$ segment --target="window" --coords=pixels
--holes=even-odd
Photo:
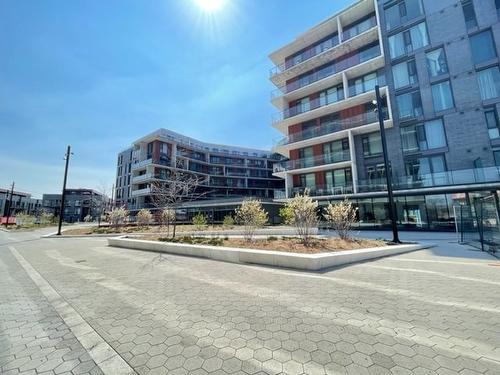
[[[371,182],[377,182],[382,180],[386,178],[385,169],[385,165],[383,164],[375,164],[377,165],[368,166],[366,167],[366,171],[367,179]]]
[[[147,157],[148,159],[152,157],[153,149],[153,142],[147,144]]]
[[[498,150],[493,150],[494,155],[495,165],[500,167],[500,149],[496,149]]]
[[[500,125],[498,120],[498,116],[497,112],[495,108],[493,108],[485,111],[485,116],[489,135],[490,139],[495,139],[500,137]]]
[[[314,188],[315,186],[315,173],[311,173],[307,174],[301,174],[299,177],[300,185],[301,187]]]
[[[394,28],[415,18],[419,16],[424,14],[421,0],[403,0],[389,7],[385,11],[386,25],[388,30]]]
[[[403,151],[406,152],[422,151],[430,149],[440,148],[446,146],[446,140],[443,122],[440,118],[436,120],[429,121],[424,124],[413,125],[401,128],[401,134]]]
[[[479,64],[493,59],[497,56],[492,34],[491,30],[487,30],[480,33],[474,35],[470,37],[471,51],[474,64]]]
[[[448,73],[448,68],[445,55],[443,48],[439,48],[426,54],[426,59],[428,72],[430,77],[434,77]]]
[[[338,85],[338,86],[330,88],[321,92],[320,93],[319,99],[320,101],[319,105],[322,106],[329,104],[334,103],[340,100],[344,99],[344,92],[343,87],[342,85]]]
[[[405,169],[407,176],[413,177],[415,179],[422,179],[431,174],[432,173],[438,173],[446,171],[446,167],[443,155],[439,155],[435,156],[427,157],[422,157],[415,159],[405,161]]]
[[[452,93],[451,88],[450,81],[446,81],[431,85],[433,102],[435,112],[440,111],[448,109],[454,106]]]
[[[500,0],[495,0],[495,4],[497,12],[497,17],[500,17]]]
[[[477,23],[474,7],[472,0],[462,0],[462,7],[464,15],[466,25],[467,29],[470,29],[478,26]]]
[[[396,96],[396,101],[398,109],[398,114],[400,119],[403,120],[410,119],[421,116],[423,113],[421,99],[419,91],[416,91]]]
[[[499,68],[500,67],[496,66],[477,72],[477,78],[480,89],[481,99],[485,100],[498,97],[500,94],[500,73]]]
[[[349,156],[349,142],[347,138],[346,139],[334,141],[329,143],[323,144],[323,152],[325,163],[334,163],[342,161],[348,160]]]
[[[409,29],[392,36],[388,38],[389,44],[390,54],[393,59],[428,45],[427,31],[425,21],[414,26]]]
[[[352,175],[351,168],[346,168],[344,169],[340,169],[328,171],[325,173],[325,177],[326,185],[329,187],[352,186]]]
[[[382,153],[382,146],[381,137],[379,132],[375,132],[377,133],[373,133],[363,136],[362,139],[363,151],[363,155],[366,157],[381,155]]]
[[[397,89],[417,83],[418,83],[418,79],[415,62],[414,60],[409,60],[411,61],[406,61],[396,65],[395,64],[392,68],[395,88]]]
[[[351,97],[363,93],[373,90],[378,83],[377,72],[373,72],[360,77],[354,79],[349,82],[350,95]]]

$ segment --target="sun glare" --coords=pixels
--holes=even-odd
[[[216,12],[220,10],[225,6],[226,0],[194,0],[195,2],[203,11],[211,13]]]

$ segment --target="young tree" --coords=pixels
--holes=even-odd
[[[205,217],[202,213],[197,213],[192,219],[192,224],[195,226],[196,230],[200,231],[204,229],[207,224],[207,221]]]
[[[323,216],[331,225],[337,232],[340,238],[346,240],[350,239],[350,234],[352,226],[357,220],[356,216],[357,208],[353,206],[351,202],[345,199],[343,201],[334,205],[330,203],[325,209]]]
[[[123,224],[124,223],[126,218],[128,217],[129,213],[124,207],[120,207],[118,208],[113,208],[110,213],[109,215],[111,224],[113,227],[117,227]]]
[[[175,219],[175,211],[172,209],[168,208],[165,208],[161,209],[158,215],[158,222],[159,220],[161,226],[166,226],[167,228],[167,236],[169,235],[170,231],[170,225]]]
[[[181,203],[195,200],[200,198],[204,195],[208,193],[208,191],[202,192],[199,191],[199,186],[203,184],[206,179],[189,172],[182,169],[182,165],[178,164],[176,169],[171,169],[167,178],[166,181],[157,182],[151,185],[152,198],[152,202],[154,206],[160,209],[164,209],[165,208],[173,210],[174,214],[173,223],[173,238],[176,234],[176,226],[177,222],[176,217],[176,209]]]
[[[293,217],[293,212],[291,208],[287,204],[279,209],[279,215],[281,219],[283,224],[288,225],[289,225],[292,223]]]
[[[149,210],[145,209],[141,209],[137,214],[136,221],[137,219],[137,225],[146,226],[148,226],[150,223],[153,217],[153,216]]]
[[[309,245],[312,234],[312,229],[317,226],[318,222],[317,212],[318,202],[313,200],[309,195],[309,191],[306,189],[304,194],[296,194],[294,198],[290,199],[285,205],[285,209],[291,217],[289,223],[296,228],[297,233],[305,245]]]
[[[250,242],[253,240],[253,237],[257,228],[264,226],[268,220],[268,216],[267,212],[263,209],[260,201],[255,199],[247,199],[242,202],[242,205],[235,210],[237,223],[238,223],[244,227],[244,235],[245,241]]]

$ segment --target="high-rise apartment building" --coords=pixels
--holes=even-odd
[[[185,207],[187,211],[192,205],[196,206],[193,212],[203,210],[208,212],[218,220],[222,220],[223,214],[231,212],[246,197],[258,197],[268,206],[278,206],[272,202],[275,190],[283,189],[283,180],[273,175],[273,165],[283,157],[267,151],[202,142],[166,129],[159,129],[133,142],[130,148],[123,151],[118,155],[115,204],[125,206],[133,212],[143,208],[155,208],[152,196],[152,186],[156,183],[167,182],[171,171],[189,172],[199,177],[201,182],[198,188],[199,198],[205,202],[189,202]]]
[[[388,208],[382,150],[377,114],[374,110],[375,84],[380,86],[383,99],[383,111],[399,222],[401,226],[428,229],[442,229],[454,226],[453,205],[470,204],[477,198],[492,195],[498,211],[498,190],[500,186],[500,129],[498,112],[500,100],[500,78],[499,57],[500,45],[499,0],[392,0],[388,1],[360,0],[312,28],[269,56],[275,65],[271,72],[271,81],[278,87],[272,94],[272,103],[278,110],[272,125],[286,136],[273,148],[290,160],[275,164],[275,175],[285,179],[285,189],[276,195],[285,198],[308,189],[321,203],[346,197],[358,204],[361,226],[380,226],[387,223]]]

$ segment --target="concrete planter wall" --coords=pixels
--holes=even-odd
[[[285,253],[283,252],[251,249],[230,248],[226,247],[184,244],[140,240],[121,237],[108,239],[108,246],[189,256],[205,258],[235,263],[255,264],[314,271],[361,261],[418,250],[432,246],[428,244],[407,244],[338,252],[334,253],[308,254]]]

